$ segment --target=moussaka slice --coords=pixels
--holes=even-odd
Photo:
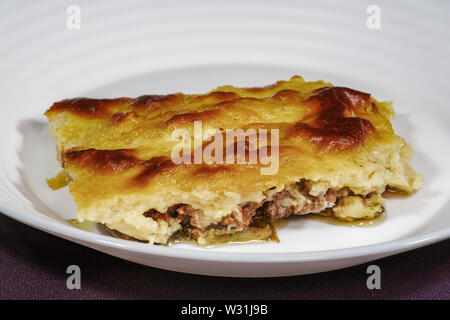
[[[266,222],[284,219],[292,215],[320,214],[343,220],[370,219],[384,211],[383,191],[389,190],[410,193],[420,188],[423,179],[409,166],[413,151],[405,140],[395,134],[389,120],[394,113],[390,103],[376,101],[370,94],[343,87],[336,87],[322,81],[306,82],[298,75],[289,80],[258,88],[221,87],[206,94],[147,95],[136,98],[100,99],[76,98],[55,103],[46,113],[64,172],[48,182],[54,189],[68,184],[78,207],[77,216],[79,220],[106,224],[108,228],[127,238],[164,244],[174,237],[194,239],[201,245],[210,243],[215,239],[241,240],[240,234],[257,239],[264,238],[269,233]]]

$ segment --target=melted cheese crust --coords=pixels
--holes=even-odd
[[[216,223],[237,209],[239,205],[250,201],[259,202],[264,200],[268,189],[280,190],[302,179],[308,180],[312,185],[311,193],[319,194],[329,188],[339,189],[347,187],[356,195],[380,194],[388,187],[408,193],[420,188],[423,179],[409,165],[413,152],[405,140],[394,133],[389,118],[394,114],[390,103],[375,101],[369,94],[319,81],[307,82],[297,75],[286,81],[281,81],[269,86],[258,88],[240,88],[225,86],[202,95],[173,94],[164,96],[150,95],[136,98],[100,99],[76,98],[55,103],[46,113],[50,123],[50,131],[60,152],[62,165],[70,178],[69,188],[78,206],[77,216],[81,220],[104,223],[110,227],[135,238],[153,243],[166,243],[169,237],[182,227],[177,219],[161,220],[157,221],[144,217],[143,213],[151,209],[164,213],[171,205],[183,203],[201,211],[201,218],[206,225]],[[171,140],[172,131],[182,128],[192,133],[196,119],[202,121],[203,129],[279,129],[279,172],[275,175],[260,175],[261,165],[191,164],[174,164],[171,159],[171,151],[178,142]],[[348,199],[348,208],[335,208],[335,213],[344,219],[370,217],[370,209],[382,204],[383,199],[375,202],[372,198],[362,215],[363,202],[353,198]]]

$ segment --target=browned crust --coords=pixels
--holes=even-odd
[[[53,112],[59,112],[66,111],[79,116],[87,118],[106,118],[115,113],[114,110],[118,105],[126,104],[133,100],[129,98],[103,99],[94,99],[81,97],[79,98],[69,99],[63,100],[59,102],[54,103],[51,108],[47,111],[47,115]]]
[[[352,149],[363,144],[368,135],[376,130],[368,120],[356,117],[354,118],[331,119],[328,121],[323,123],[318,127],[312,127],[304,123],[299,123],[294,126],[289,135],[305,139],[314,144],[326,150],[341,151]]]
[[[211,104],[206,110],[198,111],[194,109],[173,115],[161,124],[168,127],[190,124],[197,120],[214,120],[231,110],[241,108],[239,103],[269,103],[281,100],[288,105],[294,105],[307,110],[305,117],[299,121],[284,126],[284,137],[280,142],[280,151],[289,147],[289,143],[284,143],[283,139],[294,140],[303,140],[325,152],[340,152],[360,147],[371,134],[376,133],[376,129],[369,120],[356,116],[362,113],[367,106],[373,106],[371,112],[379,112],[371,99],[370,94],[343,87],[324,87],[305,94],[295,90],[281,90],[268,99],[260,99],[245,97],[240,98],[236,93],[218,91],[203,95],[189,96],[181,94],[163,95],[148,95],[139,97],[135,99],[128,98],[108,99],[93,99],[81,98],[62,101],[54,104],[48,112],[65,111],[84,117],[109,119],[113,124],[117,124],[134,115],[133,110],[140,109],[149,112],[172,105],[172,107],[189,99]],[[77,166],[106,173],[111,172],[121,172],[132,168],[139,167],[138,173],[133,182],[137,184],[144,184],[159,174],[171,170],[177,166],[167,156],[161,156],[148,159],[137,158],[135,150],[101,150],[89,149],[80,151],[72,150],[63,154],[63,164],[69,162]],[[201,175],[208,175],[217,172],[226,172],[225,166],[217,167],[204,164],[195,173]],[[224,155],[227,148],[234,148],[236,143],[228,146],[224,145]],[[277,84],[259,89],[276,88]],[[129,111],[119,110],[126,104]],[[258,91],[258,87],[245,90]],[[211,142],[205,142],[204,147]],[[248,157],[248,147],[246,151]]]
[[[136,155],[136,151],[131,149],[119,150],[101,150],[90,149],[81,151],[75,150],[70,151],[63,154],[63,167],[68,163],[87,169],[94,170],[99,173],[107,174],[118,173],[134,168],[138,168],[138,174],[132,179],[133,185],[139,185],[146,184],[158,175],[171,170],[177,166],[169,157],[154,157],[148,160],[141,160]]]
[[[363,106],[372,104],[369,94],[343,87],[324,87],[313,92],[304,102],[307,105],[311,106],[315,111],[309,122],[300,122],[294,125],[290,132],[290,137],[297,137],[309,140],[309,142],[327,150],[338,151],[342,151],[354,148],[363,144],[365,140],[370,134],[376,131],[371,122],[365,119],[355,116]]]
[[[239,95],[233,92],[220,91],[216,91],[205,95],[200,95],[193,98],[194,103],[195,102],[206,103],[216,103],[219,101],[225,101],[235,99],[241,97]]]
[[[90,149],[86,150],[74,150],[63,153],[63,168],[69,162],[72,164],[76,164],[84,168],[93,169],[104,172],[121,172],[141,164],[143,162],[137,158],[134,150],[101,150]]]
[[[164,173],[168,172],[177,166],[170,158],[166,157],[155,157],[149,160],[141,162],[141,167],[143,167],[141,171],[133,180],[134,184],[140,185],[144,185],[157,176]]]
[[[186,124],[190,124],[196,121],[200,120],[204,121],[208,119],[212,119],[217,118],[221,115],[221,111],[216,109],[207,110],[200,112],[194,111],[175,115],[160,125],[165,126],[171,126],[175,127],[180,126]]]

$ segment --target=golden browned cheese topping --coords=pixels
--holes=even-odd
[[[182,94],[160,95],[147,95],[136,98],[100,99],[76,98],[55,103],[47,112],[47,116],[53,117],[59,114],[67,113],[80,119],[81,123],[96,121],[102,125],[93,129],[85,128],[85,136],[74,134],[74,144],[67,150],[62,146],[62,153],[63,162],[101,172],[121,172],[134,168],[138,169],[134,181],[142,183],[161,173],[176,167],[170,160],[171,142],[167,139],[172,131],[178,128],[185,128],[191,130],[194,122],[199,120],[203,121],[203,129],[215,128],[220,130],[238,128],[275,128],[280,130],[280,150],[301,149],[314,147],[315,152],[328,153],[336,153],[361,147],[368,137],[377,133],[377,125],[382,129],[386,129],[387,118],[381,113],[375,102],[371,100],[370,94],[342,87],[333,87],[321,82],[307,84],[314,89],[307,92],[308,87],[300,77],[295,77],[289,81],[281,81],[269,86],[258,88],[244,88],[224,87],[204,95],[186,95]],[[208,166],[202,165],[195,169],[195,174],[203,175],[213,172],[227,172],[227,166]],[[166,146],[158,147],[158,140],[166,140]],[[146,150],[149,156],[141,158],[142,150]],[[101,140],[102,132],[109,136]],[[98,134],[92,133],[88,130],[97,130]]]
[[[304,104],[312,107],[315,111],[310,123],[299,122],[290,130],[290,135],[307,139],[312,143],[317,145],[329,151],[340,151],[353,148],[362,145],[369,134],[375,132],[375,128],[370,121],[356,116],[363,107],[371,104],[370,96],[369,94],[346,88],[340,87],[326,87],[314,91],[311,96],[304,100]],[[377,108],[373,110],[377,113]]]
[[[83,167],[92,168],[100,171],[115,172],[120,172],[142,163],[143,162],[135,157],[133,150],[100,150],[90,149],[77,151],[76,150],[65,152],[63,156],[63,167],[66,162],[75,162]]]
[[[107,188],[111,191],[132,186],[142,188],[149,184],[154,188],[167,184],[174,188],[189,190],[181,181],[191,180],[190,186],[208,184],[211,192],[228,190],[233,193],[246,187],[238,177],[247,178],[249,183],[256,183],[262,188],[290,181],[304,175],[317,176],[318,170],[329,173],[362,151],[371,152],[369,145],[388,144],[396,139],[389,121],[392,111],[387,103],[379,103],[372,99],[370,94],[343,87],[335,87],[323,82],[306,82],[300,77],[296,76],[288,81],[280,81],[273,85],[259,88],[240,88],[225,86],[203,95],[195,94],[146,95],[137,98],[97,99],[78,98],[55,103],[46,113],[50,120],[53,135],[61,153],[62,166],[73,175],[82,174],[85,179],[78,179],[77,184],[87,189],[92,188],[88,176],[98,174],[115,177]],[[259,152],[263,149],[270,155],[272,129],[279,130],[279,171],[276,179],[260,176],[261,163],[246,163],[242,166],[230,165],[226,160],[226,155],[237,148],[237,142],[227,143],[225,135],[228,129],[253,130],[260,139],[260,130],[265,129],[267,133],[266,145],[259,145]],[[217,136],[201,139],[200,154],[217,138],[223,139],[223,162],[194,164],[194,142],[192,145],[191,164],[177,164],[172,161],[172,151],[179,141],[174,141],[171,136],[176,129],[186,130],[194,137],[194,121],[202,121],[202,133],[209,129],[215,130]],[[249,146],[245,143],[245,161],[249,159]],[[237,153],[232,154],[233,163],[237,163]],[[321,162],[321,168],[316,168],[318,158]],[[215,180],[224,180],[222,184]],[[111,185],[119,185],[114,189]]]
[[[170,158],[164,157],[154,157],[148,160],[140,160],[135,154],[135,150],[101,150],[90,149],[86,150],[76,151],[76,150],[65,152],[63,156],[63,167],[66,161],[81,167],[94,170],[97,172],[107,174],[116,174],[131,168],[139,168],[139,175],[138,173],[132,181],[136,184],[141,184],[145,183],[152,178],[161,173],[175,167],[175,165]]]

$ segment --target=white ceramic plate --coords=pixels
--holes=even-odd
[[[449,42],[450,34],[449,3],[442,1],[377,2],[381,15],[381,30],[368,30],[366,23],[369,15],[366,11],[373,1],[179,1],[76,1],[81,11],[81,29],[67,29],[67,9],[73,1],[3,1],[0,13],[0,75],[1,110],[0,211],[31,226],[112,255],[143,264],[166,269],[200,274],[254,277],[304,274],[343,268],[415,248],[448,238],[450,234],[449,195],[450,190],[449,141],[450,137]],[[202,92],[223,84],[257,86],[288,78],[297,73],[309,80],[322,79],[372,93],[378,99],[393,100],[397,115],[394,124],[396,131],[410,142],[416,153],[413,166],[426,177],[423,189],[408,198],[388,199],[386,219],[371,227],[337,226],[310,219],[294,218],[279,232],[281,243],[232,245],[208,249],[182,244],[167,247],[155,246],[112,238],[99,228],[90,233],[67,224],[66,219],[75,217],[75,205],[67,189],[53,192],[46,185],[44,179],[57,173],[59,169],[43,112],[55,101],[70,97],[85,96],[100,98],[177,92]]]

